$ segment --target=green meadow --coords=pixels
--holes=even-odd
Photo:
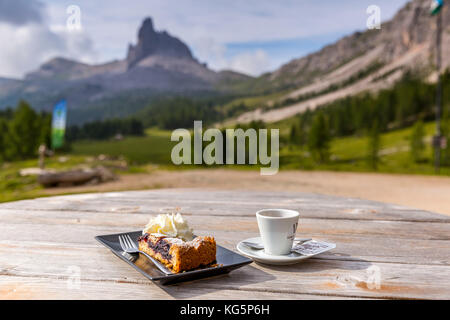
[[[89,155],[96,156],[100,154],[115,156],[123,156],[129,161],[134,164],[140,165],[149,163],[163,165],[171,164],[171,149],[176,143],[170,141],[171,131],[166,131],[155,129],[147,129],[144,137],[127,137],[120,141],[109,140],[95,141],[77,141],[72,146],[71,154],[80,155]]]
[[[97,164],[94,157],[103,154],[113,156],[123,156],[131,165],[127,170],[115,172],[119,174],[127,174],[148,172],[146,164],[154,164],[161,168],[173,170],[192,168],[200,166],[176,166],[171,163],[170,154],[175,142],[170,141],[171,132],[157,129],[147,129],[144,137],[126,137],[120,141],[109,140],[101,141],[78,141],[73,144],[69,154],[58,154],[46,160],[46,168],[61,170],[81,166],[91,166]],[[333,139],[330,144],[330,159],[327,163],[319,164],[312,159],[307,148],[289,145],[280,145],[280,170],[322,170],[368,172],[373,172],[366,159],[368,141],[366,137],[353,136],[342,138]],[[434,123],[425,123],[426,142],[426,158],[421,163],[414,163],[409,150],[410,138],[413,129],[408,128],[381,134],[381,160],[377,172],[391,173],[422,174],[430,175],[434,174],[434,168],[432,162],[433,151],[430,145],[431,138],[435,129]],[[0,202],[32,198],[42,196],[42,187],[38,184],[35,176],[20,176],[20,170],[25,168],[38,167],[37,159],[35,160],[18,161],[2,164],[0,172]],[[237,165],[231,165],[226,168],[249,170],[259,170],[259,166]],[[450,175],[450,167],[442,167],[440,175]],[[281,130],[282,135],[287,134],[287,130]],[[209,167],[205,165],[200,167],[206,169]],[[67,159],[61,162],[61,157]]]
[[[168,168],[179,168],[172,164],[170,159],[171,149],[176,143],[170,141],[171,131],[167,131],[155,129],[147,129],[145,137],[128,137],[121,141],[81,141],[73,144],[72,153],[78,155],[93,155],[104,154],[116,156],[122,155],[133,164],[140,165],[149,163],[162,165]],[[319,164],[312,159],[307,148],[289,145],[280,146],[280,170],[291,169],[316,170],[353,171],[362,172],[373,171],[369,165],[366,158],[368,142],[368,138],[364,136],[354,136],[333,139],[330,144],[330,159],[327,163]],[[397,130],[381,134],[380,163],[377,171],[389,173],[434,174],[432,151],[430,142],[435,129],[435,124],[431,122],[425,124],[426,143],[425,160],[416,164],[412,159],[409,149],[412,128]],[[450,175],[450,168],[441,168],[441,174]],[[288,130],[280,129],[280,135],[288,135]],[[280,128],[290,128],[284,122]],[[251,169],[249,165],[244,169]],[[235,168],[243,166],[234,165]],[[277,126],[272,124],[272,128]]]
[[[310,157],[308,149],[305,147],[286,146],[280,150],[280,168],[285,169],[322,170],[345,171],[370,172],[374,171],[368,163],[367,158],[368,142],[368,138],[364,136],[353,136],[333,139],[330,144],[330,161],[322,164],[318,164]],[[431,140],[435,130],[435,125],[433,122],[424,124],[426,145],[425,156],[424,160],[419,163],[413,161],[410,151],[410,139],[412,132],[412,128],[397,130],[381,134],[380,163],[376,172],[393,173],[416,174],[434,174],[433,157],[433,151],[431,145]],[[444,167],[440,169],[442,175],[450,175],[450,167]]]

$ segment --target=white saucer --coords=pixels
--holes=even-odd
[[[270,255],[265,253],[264,250],[258,250],[250,248],[241,242],[245,242],[262,243],[260,236],[243,240],[237,244],[237,250],[242,254],[252,259],[257,262],[265,264],[274,265],[290,265],[298,263],[303,260],[304,260],[312,257],[316,255],[303,255],[299,253],[293,252],[287,255]],[[315,254],[317,255],[321,253]]]

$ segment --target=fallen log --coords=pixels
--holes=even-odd
[[[39,175],[38,176],[38,183],[42,184],[45,187],[66,186],[88,184],[95,184],[108,181],[115,180],[117,177],[108,169],[104,167],[99,167],[91,169],[78,169],[66,171],[58,172],[45,172]]]

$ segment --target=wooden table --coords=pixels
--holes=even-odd
[[[0,204],[0,298],[119,299],[183,299],[317,299],[340,298],[450,298],[450,217],[400,206],[361,200],[302,193],[279,193],[236,191],[166,190],[87,194],[45,198]],[[336,243],[338,248],[292,266],[266,266],[253,263],[226,275],[167,286],[158,286],[145,278],[94,240],[95,235],[123,232],[142,229],[151,215],[176,206],[181,207],[181,212],[199,235],[213,234],[219,244],[233,250],[239,240],[258,235],[255,213],[260,208],[292,208],[301,212],[298,234]]]

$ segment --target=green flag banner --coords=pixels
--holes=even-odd
[[[66,101],[62,100],[56,104],[53,110],[52,123],[52,149],[54,150],[63,146],[64,142],[65,129],[66,125],[66,118],[67,112],[66,105]]]
[[[432,0],[431,7],[430,6],[430,11],[431,15],[435,15],[439,13],[443,5],[443,0]]]

